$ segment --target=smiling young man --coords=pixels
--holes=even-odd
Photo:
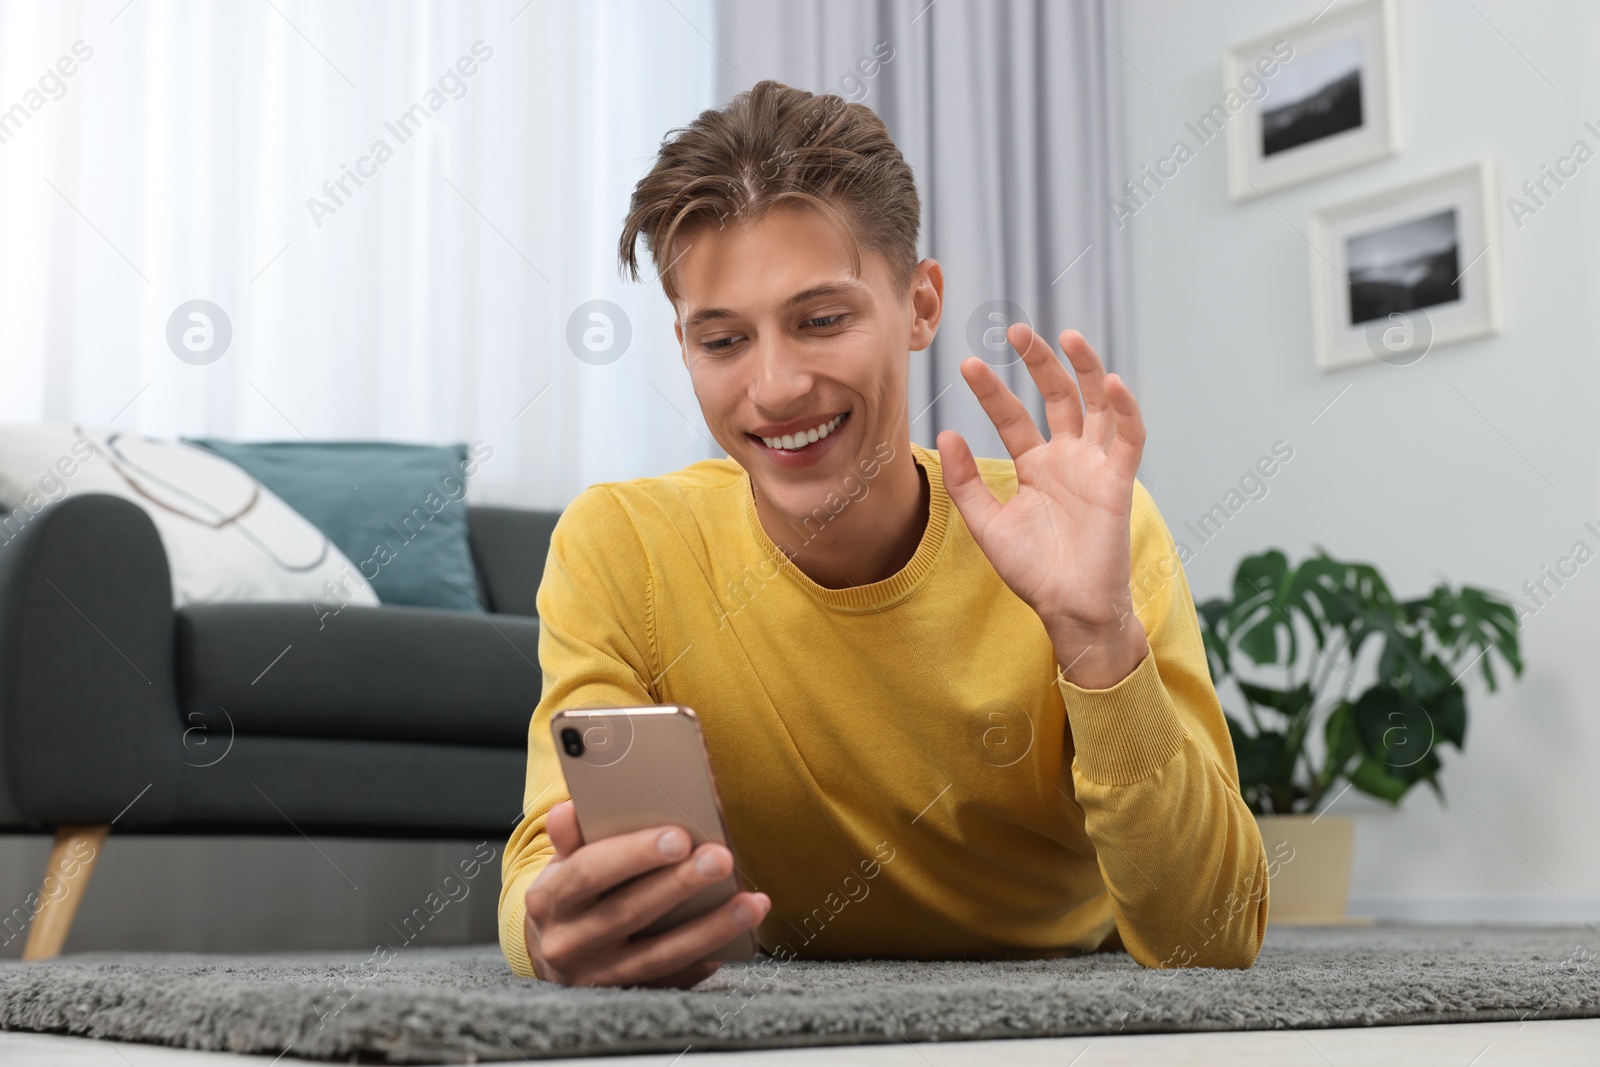
[[[1210,677],[1192,598],[1171,536],[1136,473],[1146,434],[1134,396],[1074,330],[1059,337],[1077,384],[1046,341],[1020,323],[1006,334],[1046,401],[1048,436],[986,362],[969,357],[960,369],[1013,458],[977,460],[958,433],[939,433],[936,452],[909,440],[909,354],[929,347],[944,309],[941,266],[915,254],[920,206],[911,172],[879,119],[865,106],[765,82],[676,132],[635,190],[619,253],[636,279],[635,241],[643,236],[675,310],[678,344],[708,428],[728,455],[660,477],[591,486],[562,513],[538,595],[543,693],[531,720],[525,814],[505,850],[501,945],[515,972],[570,984],[692,986],[719,966],[702,958],[742,929],[754,927],[765,950],[782,957],[1043,958],[1121,946],[1146,967],[1252,965],[1266,928],[1268,867],[1256,823],[1240,797],[1234,751]],[[548,727],[559,708],[672,704],[696,710],[715,769],[735,855],[666,827],[585,843],[580,838]],[[729,870],[734,860],[753,889],[664,934],[629,936]]]

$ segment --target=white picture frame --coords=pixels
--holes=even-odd
[[[1315,211],[1307,222],[1316,367],[1327,370],[1375,362],[1404,366],[1418,361],[1434,348],[1498,332],[1504,328],[1494,166],[1488,159]]]
[[[1224,90],[1235,94],[1246,88],[1244,104],[1227,123],[1229,195],[1237,202],[1397,154],[1402,146],[1397,0],[1359,0],[1328,9],[1311,20],[1287,26],[1230,48],[1224,56]],[[1264,87],[1258,97],[1247,90],[1255,83]]]

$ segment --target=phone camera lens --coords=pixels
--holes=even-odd
[[[578,757],[583,755],[585,748],[580,732],[574,728],[568,727],[561,730],[561,737],[564,749],[569,756]]]

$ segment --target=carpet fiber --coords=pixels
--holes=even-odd
[[[629,1052],[702,1050],[1169,1031],[1311,1028],[1441,1022],[1600,1017],[1599,936],[1594,928],[1377,927],[1270,928],[1256,966],[1248,970],[1147,970],[1121,952],[1049,961],[832,963],[767,959],[727,966],[692,991],[569,989],[511,977],[496,948],[402,949],[390,960],[367,954],[222,956],[134,953],[83,954],[48,963],[0,962],[0,1029],[73,1034],[212,1050],[405,1063],[463,1062]]]

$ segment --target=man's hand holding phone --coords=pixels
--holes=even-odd
[[[529,957],[537,977],[567,985],[643,986],[689,988],[713,974],[722,964],[705,958],[744,930],[756,928],[771,908],[770,898],[759,892],[738,892],[714,909],[660,933],[632,941],[628,938],[708,886],[728,877],[733,868],[732,854],[725,846],[707,841],[691,853],[689,833],[677,826],[657,826],[584,843],[571,800],[552,807],[545,826],[557,853],[525,893],[525,937]]]

